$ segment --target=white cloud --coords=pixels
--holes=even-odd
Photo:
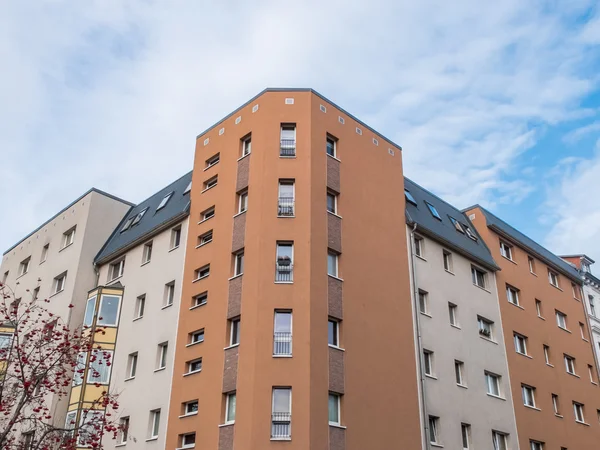
[[[566,134],[563,139],[564,143],[572,144],[576,143],[581,140],[585,136],[595,132],[600,132],[600,121],[597,121],[575,129]]]
[[[590,113],[579,108],[580,99],[596,87],[595,75],[585,65],[594,40],[593,29],[575,26],[574,19],[592,4],[583,0],[560,5],[560,11],[534,3],[510,0],[485,5],[475,0],[414,2],[385,0],[309,1],[292,3],[269,0],[250,2],[233,1],[211,4],[190,1],[162,2],[104,0],[75,2],[5,2],[0,13],[0,51],[5,69],[0,74],[0,201],[11,218],[0,221],[0,248],[7,247],[92,185],[137,202],[191,168],[195,135],[267,86],[302,86],[316,89],[403,146],[406,174],[460,206],[475,202],[490,204],[516,201],[531,192],[530,178],[524,177],[523,156],[536,143],[543,128]]]

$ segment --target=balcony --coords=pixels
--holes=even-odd
[[[291,438],[291,414],[286,412],[273,412],[272,415],[272,426],[271,439],[277,439],[286,440]]]
[[[280,144],[280,156],[283,157],[295,157],[296,155],[296,143],[295,139],[281,139]]]
[[[273,355],[278,356],[292,356],[292,332],[274,332],[274,344]]]
[[[276,263],[276,267],[275,282],[293,282],[293,265],[290,259],[286,259],[280,258]]]
[[[278,216],[289,217],[294,216],[295,213],[294,208],[294,197],[279,197],[278,202]]]

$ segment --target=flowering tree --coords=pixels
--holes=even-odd
[[[16,299],[12,289],[0,283],[0,331],[0,374],[0,450],[70,450],[82,445],[101,450],[103,436],[110,432],[115,439],[120,428],[111,420],[112,412],[118,408],[117,397],[104,390],[99,398],[88,404],[76,414],[68,415],[66,422],[56,423],[52,404],[68,398],[74,376],[81,379],[88,365],[82,364],[80,355],[89,355],[89,369],[92,380],[99,375],[99,371],[110,366],[110,354],[97,346],[92,349],[91,333],[83,329],[72,330],[58,317],[44,308],[49,299],[41,300],[30,294],[30,300]],[[101,328],[95,332],[104,332]]]

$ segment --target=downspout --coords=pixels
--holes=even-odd
[[[431,449],[429,437],[429,419],[427,409],[425,391],[424,363],[423,358],[423,350],[421,329],[419,309],[417,304],[418,294],[416,264],[414,246],[414,235],[417,228],[417,224],[415,221],[410,235],[410,260],[412,276],[412,305],[416,330],[416,338],[419,366],[420,399],[424,432],[424,443],[427,450]]]
[[[96,278],[94,286],[94,288],[98,288],[99,278],[100,273],[97,265],[94,261],[93,266],[93,268]]]

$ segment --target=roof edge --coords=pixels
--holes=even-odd
[[[133,207],[135,204],[125,200],[101,190],[93,187],[87,191],[69,204],[43,223],[12,246],[2,253],[3,257],[5,255],[15,248],[21,243],[36,233],[53,220],[61,214],[66,211],[89,194],[94,192]]]

